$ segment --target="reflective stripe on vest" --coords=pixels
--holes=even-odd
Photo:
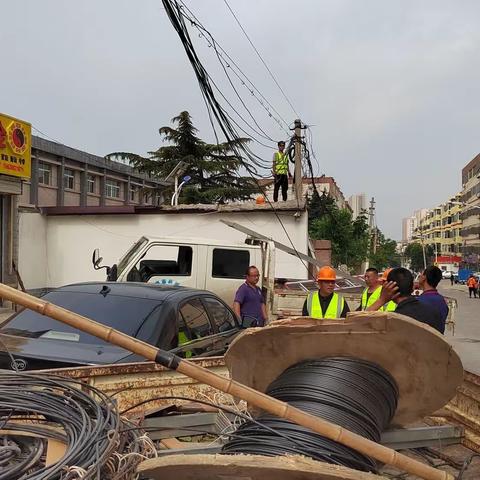
[[[387,304],[382,307],[382,310],[385,311],[395,311],[397,306],[397,305],[395,302],[391,301],[390,300]]]
[[[370,306],[377,301],[380,297],[382,287],[380,286],[372,292],[370,296],[367,301],[368,288],[365,289],[362,295],[361,304],[361,309],[364,310]]]
[[[276,152],[275,155],[275,173],[278,174],[287,174],[288,172],[288,158],[286,154],[280,152]]]
[[[324,319],[322,318],[331,319],[340,318],[343,310],[345,301],[343,297],[334,292],[324,316],[321,308],[318,291],[309,294],[307,301],[307,307],[308,313],[310,317],[315,318]]]

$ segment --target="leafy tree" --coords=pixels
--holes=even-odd
[[[242,165],[242,158],[236,154],[237,149],[251,140],[244,138],[218,144],[209,144],[200,139],[197,135],[198,130],[194,127],[191,116],[186,110],[171,120],[176,128],[168,126],[160,127],[159,132],[162,140],[169,143],[161,147],[145,156],[127,152],[116,152],[109,154],[106,158],[120,158],[126,160],[139,171],[158,178],[165,178],[181,160],[185,166],[184,175],[192,178],[182,190],[180,201],[186,203],[212,203],[247,199],[258,190],[253,181],[239,176],[239,170]]]
[[[376,252],[370,254],[369,259],[370,264],[375,267],[379,269],[383,269],[387,267],[398,267],[401,263],[400,258],[396,250],[396,241],[386,238],[378,228],[377,230],[377,243]]]
[[[360,215],[354,222],[350,211],[346,209],[339,209],[333,199],[329,196],[325,194],[319,195],[315,192],[309,203],[309,233],[311,238],[316,239],[326,239],[331,241],[332,249],[332,263],[337,266],[341,264],[345,264],[354,269],[358,270],[361,264],[367,257],[369,239],[368,238],[368,227],[365,216]]]
[[[424,267],[424,263],[423,250],[422,244],[415,242],[409,244],[406,248],[404,253],[408,260],[412,269],[417,272],[422,271]],[[433,257],[434,253],[433,249],[431,245],[425,245],[425,251],[426,261],[427,265],[431,264]]]

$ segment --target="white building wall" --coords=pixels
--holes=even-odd
[[[219,240],[236,243],[244,243],[245,235],[221,223],[220,218],[233,221],[287,245],[291,245],[279,221],[272,212],[248,212],[242,213],[192,213],[116,215],[69,215],[43,217],[38,214],[22,214],[20,228],[21,248],[19,252],[21,271],[27,289],[53,287],[75,282],[98,280],[105,280],[105,270],[95,271],[92,266],[91,259],[93,250],[98,247],[106,265],[116,263],[126,250],[143,235],[188,238],[194,237]],[[284,212],[279,213],[292,241],[299,252],[307,253],[308,235],[308,221],[307,214],[303,213],[296,219],[291,212]],[[302,279],[307,277],[306,268],[299,259],[277,250],[276,257],[276,276],[281,277]],[[43,239],[32,252],[27,237]]]
[[[18,270],[23,281],[27,289],[35,289],[44,288],[47,283],[47,218],[35,212],[19,212],[19,243]]]

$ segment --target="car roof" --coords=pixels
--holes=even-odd
[[[136,282],[111,282],[106,281],[102,282],[84,282],[65,285],[57,288],[51,291],[58,292],[95,293],[101,293],[99,292],[107,286],[110,290],[107,295],[128,296],[163,301],[175,297],[178,299],[187,298],[197,295],[210,295],[216,297],[216,295],[209,291],[180,286],[151,284]]]

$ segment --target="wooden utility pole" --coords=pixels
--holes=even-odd
[[[302,173],[302,157],[301,152],[302,148],[301,139],[301,133],[302,127],[301,120],[297,119],[294,123],[295,127],[294,134],[295,135],[294,142],[294,158],[295,162],[294,175],[295,196],[296,194],[297,205],[300,205],[303,196]]]

